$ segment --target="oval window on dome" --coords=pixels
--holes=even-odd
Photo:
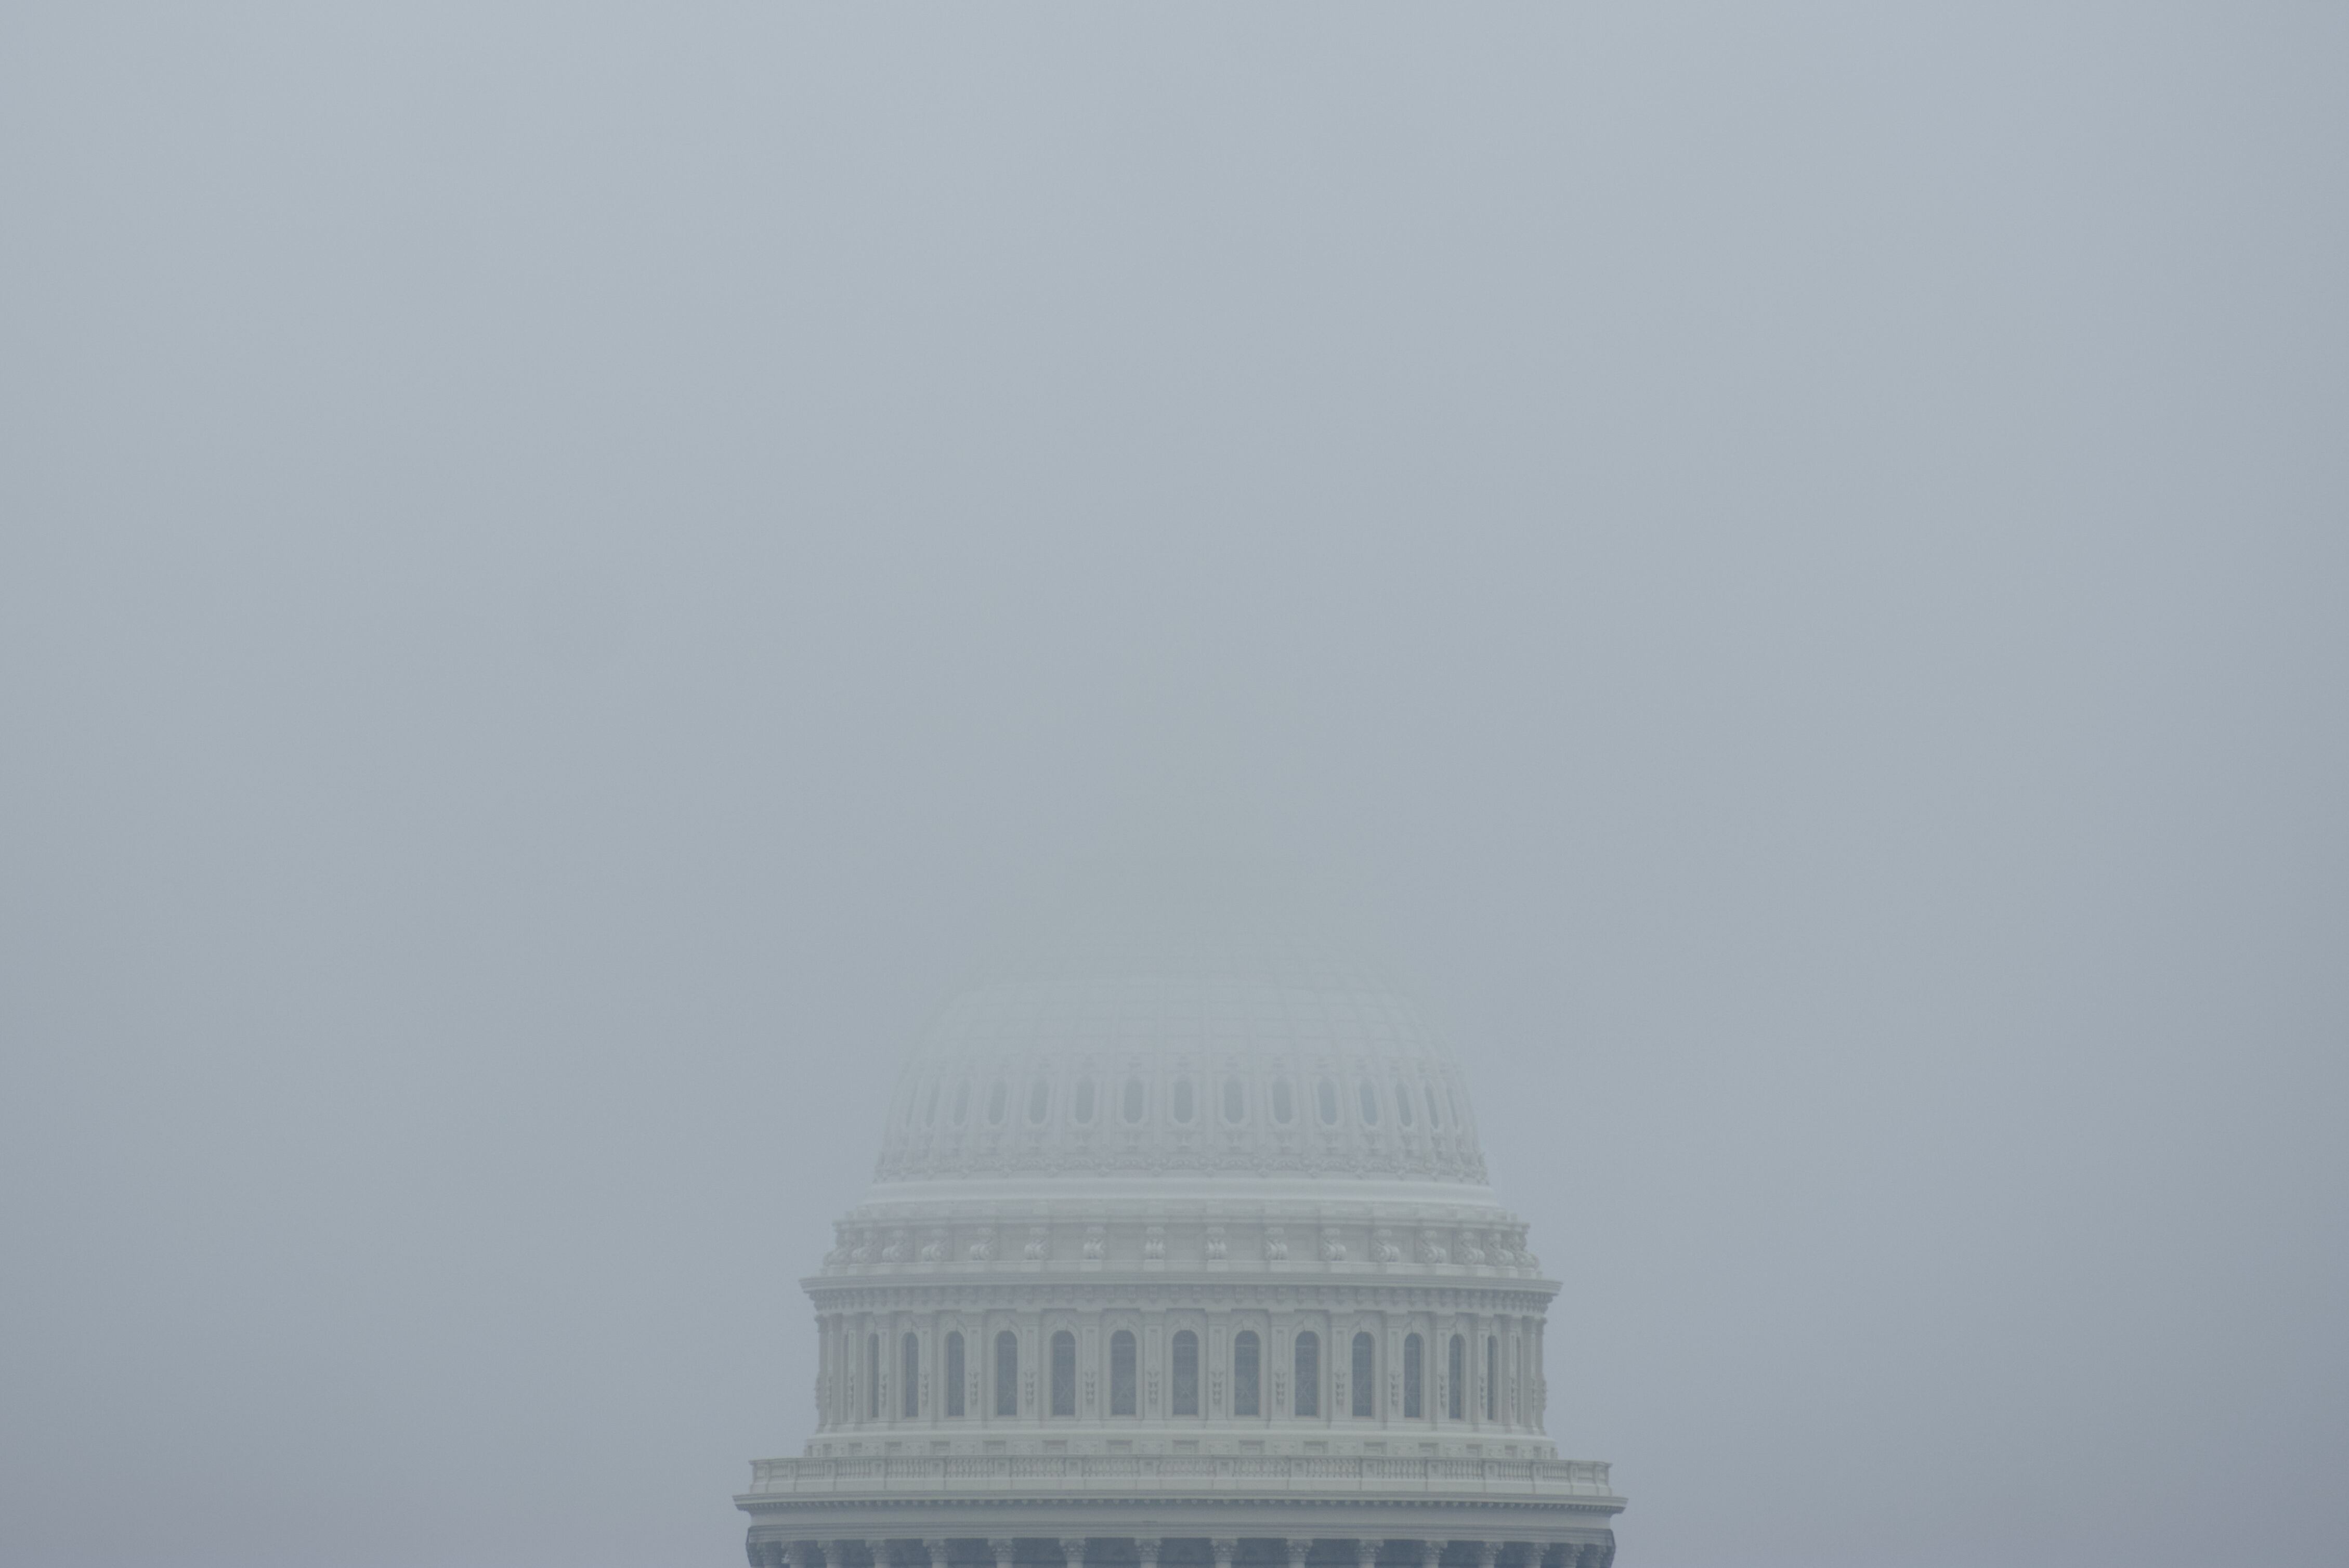
[[[1359,1099],[1362,1122],[1365,1126],[1375,1127],[1380,1123],[1379,1107],[1374,1089],[1370,1080],[1362,1079],[1359,1086]]]
[[[1272,1108],[1274,1119],[1280,1124],[1288,1124],[1293,1119],[1293,1099],[1290,1085],[1286,1078],[1275,1079],[1272,1090]]]
[[[1145,1107],[1145,1092],[1143,1084],[1138,1077],[1128,1078],[1123,1092],[1123,1117],[1128,1124],[1138,1124],[1143,1119]]]
[[[1436,1091],[1431,1085],[1426,1091],[1427,1107],[1432,1130],[1441,1130],[1444,1124]]]
[[[1047,1080],[1040,1077],[1032,1085],[1027,1112],[1029,1121],[1032,1124],[1041,1124],[1046,1119],[1049,1107],[1049,1088]]]
[[[965,1122],[968,1108],[969,1084],[967,1079],[958,1084],[952,1117],[953,1124],[959,1127]]]
[[[1321,1123],[1326,1126],[1335,1126],[1339,1119],[1339,1102],[1336,1086],[1332,1080],[1324,1078],[1319,1084],[1317,1093],[1318,1108]]]
[[[1414,1123],[1414,1116],[1410,1097],[1404,1085],[1399,1079],[1394,1085],[1394,1101],[1397,1108],[1399,1122],[1403,1128],[1411,1128]]]
[[[1074,1119],[1081,1124],[1088,1124],[1092,1121],[1094,1110],[1095,1090],[1094,1080],[1089,1076],[1081,1079],[1076,1088],[1073,1108]]]
[[[994,1084],[990,1097],[988,1111],[989,1125],[999,1125],[1004,1119],[1008,1105],[1008,1083],[999,1078]]]
[[[1176,1123],[1188,1124],[1194,1118],[1194,1087],[1191,1080],[1185,1078],[1176,1080],[1172,1092],[1172,1115]]]
[[[1224,1088],[1224,1118],[1227,1122],[1237,1124],[1245,1119],[1245,1091],[1239,1078],[1232,1078],[1227,1079]]]
[[[934,1126],[936,1122],[939,1092],[939,1085],[935,1081],[928,1087],[924,1113],[924,1124],[926,1128]]]

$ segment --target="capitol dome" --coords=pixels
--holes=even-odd
[[[1253,930],[1100,927],[995,972],[950,1000],[914,1048],[886,1105],[874,1180],[805,1286],[817,1313],[817,1428],[799,1457],[754,1462],[748,1549],[755,1568],[1609,1568],[1618,1498],[1602,1462],[1560,1459],[1546,1432],[1545,1332],[1557,1282],[1543,1277],[1525,1224],[1490,1191],[1464,1076],[1423,1016],[1364,961],[1344,950]]]

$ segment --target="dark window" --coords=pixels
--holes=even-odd
[[[1485,1418],[1486,1421],[1496,1421],[1498,1418],[1497,1401],[1499,1372],[1497,1338],[1488,1336],[1485,1388]]]
[[[1260,1414],[1260,1342],[1255,1331],[1243,1331],[1236,1336],[1234,1346],[1234,1415],[1238,1416],[1257,1416]]]
[[[1184,1329],[1174,1336],[1172,1348],[1172,1413],[1178,1416],[1195,1416],[1199,1415],[1198,1341],[1195,1333]]]
[[[1130,1078],[1124,1088],[1123,1110],[1123,1119],[1130,1124],[1138,1123],[1143,1119],[1145,1105],[1145,1092],[1143,1084],[1139,1078]]]
[[[1186,1125],[1192,1120],[1194,1112],[1194,1085],[1187,1078],[1177,1080],[1173,1088],[1172,1101],[1174,1120]]]
[[[906,1419],[919,1416],[919,1344],[917,1336],[913,1332],[903,1335],[901,1345],[901,1365],[902,1377],[901,1413]]]
[[[1040,1124],[1046,1119],[1049,1105],[1049,1086],[1044,1079],[1039,1078],[1032,1085],[1028,1109],[1028,1119],[1033,1124]]]
[[[1318,1103],[1320,1120],[1326,1126],[1335,1126],[1339,1119],[1339,1100],[1336,1088],[1333,1082],[1325,1078],[1318,1086]]]
[[[1072,1417],[1075,1413],[1076,1379],[1075,1337],[1071,1331],[1062,1330],[1054,1334],[1050,1343],[1050,1414],[1055,1417]]]
[[[1224,1089],[1224,1118],[1229,1123],[1238,1123],[1245,1118],[1245,1090],[1238,1078],[1227,1078]]]
[[[1289,1083],[1285,1079],[1277,1079],[1274,1083],[1272,1092],[1273,1115],[1276,1121],[1282,1124],[1291,1122],[1293,1116],[1292,1092]]]
[[[965,1384],[966,1371],[965,1341],[962,1333],[953,1332],[947,1336],[945,1349],[945,1414],[950,1418],[960,1418],[966,1415]]]
[[[995,1343],[995,1414],[999,1416],[1017,1416],[1019,1409],[1019,1352],[1016,1334],[1009,1330],[999,1332]]]
[[[988,1118],[990,1125],[999,1125],[1005,1118],[1008,1098],[1008,1084],[999,1078],[993,1086],[989,1102]]]
[[[1448,1351],[1446,1415],[1453,1420],[1464,1420],[1465,1406],[1464,1384],[1466,1376],[1465,1344],[1463,1336],[1455,1335],[1450,1338]]]
[[[1421,1418],[1423,1414],[1423,1352],[1422,1336],[1414,1332],[1405,1337],[1403,1351],[1403,1417],[1408,1419]]]
[[[1397,1107],[1399,1121],[1406,1129],[1414,1125],[1414,1115],[1409,1092],[1405,1086],[1399,1080],[1394,1083],[1394,1101]]]
[[[1368,1332],[1358,1332],[1352,1338],[1350,1364],[1350,1415],[1361,1419],[1374,1416],[1375,1386],[1373,1340]]]
[[[1092,1119],[1095,1100],[1095,1086],[1092,1078],[1087,1077],[1080,1081],[1077,1087],[1074,1106],[1074,1117],[1076,1121],[1081,1124],[1089,1124]]]
[[[1137,1356],[1135,1336],[1129,1331],[1120,1330],[1112,1335],[1111,1344],[1110,1391],[1111,1416],[1132,1416],[1137,1414]]]
[[[1300,1417],[1319,1416],[1319,1366],[1318,1336],[1310,1331],[1302,1331],[1297,1336],[1294,1352],[1296,1383],[1292,1413]]]
[[[866,1416],[868,1419],[878,1419],[880,1411],[880,1340],[877,1333],[867,1336],[866,1357]]]

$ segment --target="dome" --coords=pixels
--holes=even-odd
[[[887,1106],[876,1178],[804,1286],[817,1319],[816,1426],[800,1455],[753,1461],[746,1551],[752,1568],[1612,1568],[1611,1517],[1624,1506],[1603,1461],[1562,1459],[1547,1434],[1544,1344],[1558,1281],[1543,1277],[1524,1222],[1490,1191],[1463,1076],[1423,1016],[1356,954],[1254,928],[1101,922],[962,990],[918,1040]]]
[[[1292,1177],[1439,1183],[1481,1189],[1487,1181],[1464,1078],[1423,1016],[1356,954],[1293,941],[1170,940],[1163,936],[1067,944],[955,996],[919,1044],[892,1098],[875,1176],[882,1185],[1011,1177]]]

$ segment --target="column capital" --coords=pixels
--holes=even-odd
[[[873,1568],[890,1568],[891,1557],[889,1543],[885,1538],[868,1539],[867,1545],[873,1558]],[[1491,1568],[1488,1563],[1485,1568]]]
[[[1440,1560],[1447,1543],[1444,1540],[1423,1540],[1420,1543],[1422,1568],[1439,1568]]]
[[[922,1542],[929,1557],[931,1568],[947,1568],[948,1556],[948,1540],[942,1538],[927,1538]]]
[[[1504,1545],[1502,1542],[1488,1540],[1478,1542],[1476,1546],[1478,1568],[1495,1568]]]
[[[1237,1538],[1210,1538],[1209,1543],[1216,1568],[1231,1568],[1238,1543]]]
[[[1012,1568],[1016,1553],[1016,1540],[1008,1538],[991,1538],[987,1541],[987,1545],[995,1561],[998,1568]]]
[[[1371,1539],[1358,1539],[1355,1543],[1356,1557],[1359,1568],[1374,1568],[1384,1543],[1382,1540]]]
[[[1312,1538],[1288,1538],[1284,1542],[1290,1568],[1305,1568],[1312,1545]]]
[[[1161,1552],[1162,1541],[1158,1538],[1137,1538],[1133,1542],[1135,1549],[1140,1568],[1155,1568]]]
[[[1068,1537],[1060,1539],[1059,1543],[1064,1554],[1069,1568],[1083,1568],[1087,1541],[1082,1537]]]

